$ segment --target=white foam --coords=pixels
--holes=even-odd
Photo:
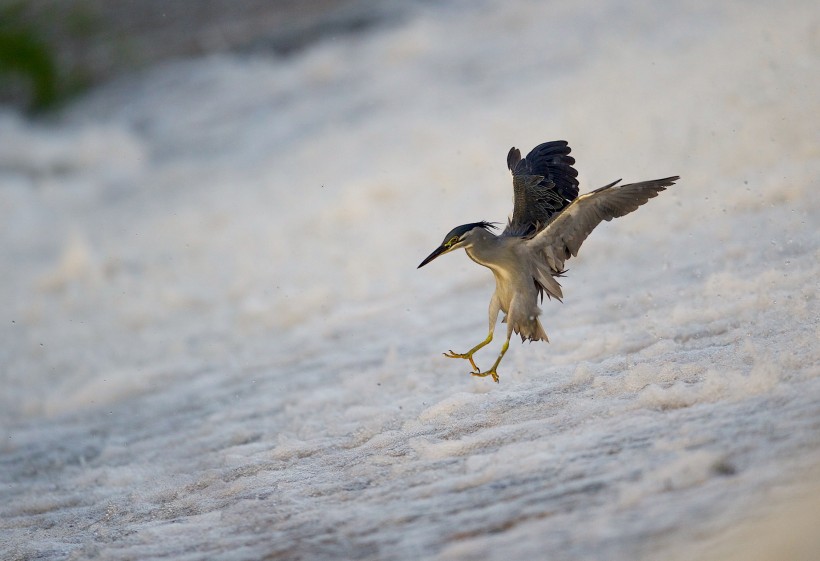
[[[1,517],[11,557],[190,558],[541,558],[546,551],[558,558],[668,558],[739,523],[750,506],[768,503],[771,491],[817,462],[818,384],[818,193],[816,7],[809,2],[778,6],[745,3],[659,4],[647,9],[615,2],[556,4],[511,3],[422,6],[394,25],[324,42],[290,58],[222,56],[170,63],[90,93],[50,121],[33,124],[7,111],[0,113],[0,323]],[[560,137],[571,141],[584,192],[622,176],[625,182],[681,174],[681,181],[635,213],[596,228],[562,280],[565,302],[545,301],[541,317],[551,343],[512,344],[500,367],[501,384],[470,376],[470,363],[441,356],[448,348],[462,353],[484,339],[493,275],[459,254],[445,256],[419,271],[415,268],[453,225],[483,219],[503,221],[512,208],[506,150]],[[503,324],[492,343],[474,356],[487,369],[503,344]]]

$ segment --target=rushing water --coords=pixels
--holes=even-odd
[[[8,111],[0,113],[0,423],[0,547],[3,559],[689,559],[715,552],[724,541],[743,560],[762,534],[778,548],[778,529],[741,534],[744,526],[781,507],[798,530],[804,507],[795,497],[817,497],[820,454],[820,360],[817,299],[820,153],[818,149],[818,10],[809,2],[770,7],[763,3],[600,3],[459,2],[419,7],[401,23],[322,42],[291,58],[227,55],[170,63],[93,91],[50,122],[31,123]],[[441,357],[450,347],[461,352],[484,338],[492,275],[458,252],[418,271],[414,268],[453,225],[484,219],[504,221],[512,206],[505,152],[559,137],[571,142],[584,192],[620,177],[630,181],[680,174],[681,182],[632,215],[598,227],[568,266],[563,303],[544,301],[542,320],[552,342],[512,346],[500,367],[501,385],[468,376],[468,363]],[[486,367],[498,351],[498,340],[476,357]],[[788,542],[805,543],[810,529]]]

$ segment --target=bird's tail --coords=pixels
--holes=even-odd
[[[517,333],[521,336],[522,342],[527,340],[532,341],[537,341],[542,340],[549,343],[548,337],[543,327],[537,317],[535,317],[529,322],[525,323],[518,328]]]

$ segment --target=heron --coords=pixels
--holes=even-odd
[[[496,236],[497,224],[483,221],[460,225],[452,229],[436,249],[419,264],[421,268],[440,256],[463,248],[471,260],[491,270],[497,284],[489,304],[489,332],[485,339],[464,353],[449,351],[443,356],[468,360],[473,369],[471,375],[491,378],[499,383],[498,367],[509,347],[513,333],[520,335],[522,341],[550,341],[539,319],[544,294],[561,302],[563,297],[561,286],[556,279],[566,275],[565,262],[578,254],[581,245],[599,223],[629,214],[680,179],[676,176],[622,185],[620,179],[579,197],[579,184],[570,147],[565,140],[544,142],[534,148],[523,159],[518,148],[511,148],[507,157],[507,165],[513,176],[513,211],[503,231]],[[492,342],[499,312],[505,312],[502,322],[507,324],[506,338],[494,363],[487,371],[481,371],[472,355]]]

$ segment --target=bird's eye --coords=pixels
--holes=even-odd
[[[456,236],[447,241],[447,243],[445,244],[448,248],[452,246],[458,242],[459,238]]]

